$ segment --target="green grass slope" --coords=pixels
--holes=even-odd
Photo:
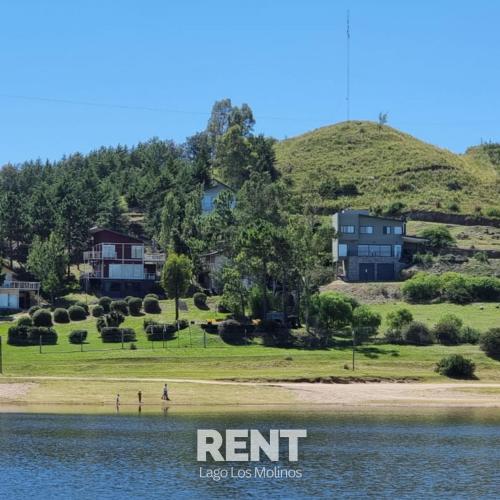
[[[469,154],[459,155],[426,143],[393,128],[366,121],[350,121],[322,128],[276,143],[277,164],[284,176],[292,180],[297,190],[319,191],[322,180],[334,176],[343,184],[352,182],[357,185],[360,196],[322,196],[321,204],[326,208],[349,206],[357,208],[383,206],[395,201],[402,201],[408,208],[420,210],[456,211],[458,206],[458,211],[470,214],[480,210],[485,213],[492,208],[498,207],[499,191],[498,171],[487,155]]]

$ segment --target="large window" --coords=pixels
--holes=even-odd
[[[204,195],[203,199],[202,200],[202,210],[205,212],[210,212],[213,208],[213,197],[209,195]]]
[[[338,253],[339,257],[346,257],[348,251],[347,244],[338,244]]]
[[[144,279],[144,268],[142,264],[110,264],[109,269],[109,278],[116,279]]]
[[[112,258],[112,259],[116,258],[116,254],[115,245],[109,244],[103,244],[102,247],[102,254],[103,258]]]
[[[362,256],[389,257],[391,256],[391,245],[358,245],[358,256]]]
[[[394,256],[399,258],[400,256],[401,258],[402,247],[401,245],[394,245]]]
[[[355,232],[355,226],[353,225],[342,225],[341,228],[341,232],[345,234],[354,234]]]
[[[403,234],[403,230],[402,226],[384,226],[383,231],[384,234],[392,234],[399,235]]]
[[[372,226],[360,226],[360,233],[363,234],[373,234],[374,230],[374,227]]]

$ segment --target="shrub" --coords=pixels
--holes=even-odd
[[[441,292],[444,299],[451,302],[459,304],[464,304],[472,302],[472,296],[468,280],[463,276],[458,273],[451,273],[445,273],[440,277],[441,285]]]
[[[500,208],[491,208],[486,211],[486,215],[490,217],[495,217],[500,218]]]
[[[39,309],[34,313],[32,318],[33,320],[33,325],[37,327],[51,327],[53,323],[52,321],[52,317],[51,313],[47,310],[43,309]]]
[[[53,345],[57,344],[58,337],[56,332],[53,328],[47,327],[37,327],[36,326],[28,328],[28,333],[31,345],[39,345],[40,343],[43,345]]]
[[[417,345],[429,345],[433,343],[432,331],[427,327],[424,323],[413,321],[405,326],[402,331],[402,337],[404,342],[408,344]]]
[[[264,319],[265,311],[268,311],[272,309],[271,299],[268,293],[262,291],[261,287],[253,286],[249,293],[249,297],[248,301],[251,312],[254,318]]]
[[[160,314],[161,312],[160,304],[158,299],[154,297],[150,296],[146,296],[144,300],[143,305],[145,313],[152,314]]]
[[[467,326],[466,326],[462,328],[460,333],[461,343],[472,344],[476,344],[478,343],[481,336],[481,335],[480,331],[471,327]]]
[[[475,365],[473,361],[460,355],[455,354],[449,356],[443,357],[436,365],[435,371],[443,375],[451,378],[470,379],[474,377]]]
[[[463,324],[462,320],[454,315],[450,314],[441,318],[435,326],[433,332],[436,339],[440,344],[447,345],[456,345],[460,344],[462,339],[461,330]]]
[[[98,303],[103,309],[105,313],[109,313],[110,311],[110,305],[111,307],[112,300],[110,297],[104,296],[99,298]]]
[[[53,315],[54,322],[57,323],[63,324],[64,323],[69,323],[70,321],[69,315],[67,310],[63,308],[58,308],[54,310]]]
[[[353,307],[348,297],[336,292],[326,292],[312,297],[311,315],[317,327],[321,330],[328,332],[332,332],[336,330],[341,329],[352,322],[353,311]]]
[[[82,301],[77,301],[74,305],[81,307],[85,312],[88,317],[89,314],[89,305]]]
[[[158,295],[154,293],[149,293],[147,294],[146,294],[145,298],[152,298],[158,300],[159,300],[159,295]]]
[[[149,341],[166,340],[170,340],[175,337],[175,332],[184,329],[188,327],[188,321],[184,319],[185,320],[179,320],[179,329],[176,323],[168,324],[151,323],[144,327]]]
[[[128,303],[128,307],[131,315],[136,316],[140,315],[141,313],[142,306],[143,304],[142,299],[136,297],[132,297],[129,301]]]
[[[69,342],[72,344],[83,344],[86,340],[88,331],[84,330],[73,330],[69,335]]]
[[[403,297],[410,302],[427,302],[439,297],[441,285],[439,276],[425,273],[418,273],[412,278],[403,283],[402,288]]]
[[[32,317],[35,313],[36,312],[41,309],[41,307],[37,305],[30,307],[28,311],[29,316]]]
[[[136,342],[136,337],[134,329],[126,328],[108,327],[104,327],[101,331],[101,338],[104,343],[121,343],[123,337],[123,342]]]
[[[98,318],[104,315],[104,309],[103,307],[99,305],[95,305],[92,310],[92,316]]]
[[[133,296],[126,296],[124,300],[128,305],[130,300],[136,298]]]
[[[500,278],[494,277],[469,277],[468,280],[471,292],[473,296],[476,300],[483,301],[496,301],[500,300]]]
[[[84,309],[81,307],[77,305],[73,305],[68,309],[68,313],[71,320],[72,321],[80,321],[85,320],[87,316]]]
[[[489,356],[495,359],[500,359],[500,328],[496,327],[497,328],[491,328],[481,335],[480,340],[480,348]]]
[[[428,244],[432,249],[437,251],[453,245],[455,241],[453,237],[447,227],[442,225],[428,227],[419,232],[419,236],[428,240]]]
[[[24,346],[31,345],[28,332],[29,327],[25,326],[11,326],[8,331],[8,335],[7,344],[14,346]]]
[[[353,312],[353,326],[355,330],[355,339],[357,343],[361,343],[367,340],[371,337],[376,334],[379,327],[382,321],[382,318],[380,314],[363,305],[356,308]]]
[[[390,329],[386,332],[385,336],[385,340],[387,343],[394,344],[399,344],[403,343],[403,338],[402,331],[398,329]]]
[[[207,307],[207,295],[201,292],[196,292],[193,296],[194,305],[200,309],[206,309]]]
[[[413,321],[413,316],[410,310],[406,308],[401,308],[394,311],[388,312],[386,319],[388,326],[390,330],[401,330],[404,326]]]
[[[130,313],[129,312],[128,306],[125,300],[115,300],[117,301],[112,301],[110,305],[110,309],[112,312],[115,311],[119,312],[124,315],[126,316]]]
[[[297,339],[293,336],[291,332],[288,328],[284,327],[279,323],[274,330],[270,331],[268,330],[262,337],[264,345],[272,347],[289,348],[293,347],[296,343]],[[303,344],[307,343],[305,338],[301,338]]]
[[[247,333],[245,325],[235,320],[227,320],[222,322],[218,326],[218,332],[221,338],[225,343],[233,345],[242,345],[248,342]]]
[[[28,327],[33,326],[33,322],[31,317],[27,316],[23,316],[19,318],[17,322],[17,326],[26,326]]]
[[[448,210],[452,211],[453,212],[458,212],[460,211],[460,207],[459,206],[456,202],[452,202],[447,206]]]
[[[121,313],[116,311],[112,311],[104,316],[97,319],[96,327],[99,332],[101,332],[103,328],[108,327],[119,327],[123,322],[125,318]]]

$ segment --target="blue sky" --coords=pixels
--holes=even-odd
[[[154,136],[181,141],[205,126],[213,101],[229,96],[235,103],[249,102],[257,118],[256,130],[279,138],[290,137],[318,127],[345,120],[346,62],[345,20],[347,8],[351,14],[351,118],[376,120],[380,110],[389,112],[389,124],[429,142],[459,152],[483,140],[500,140],[500,65],[498,61],[500,45],[500,1],[402,1],[285,0],[240,2],[235,0],[155,0],[17,1],[0,0],[0,72],[0,164],[36,158],[53,159],[75,151],[87,152],[102,145],[134,144]]]

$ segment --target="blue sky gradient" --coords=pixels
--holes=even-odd
[[[380,111],[389,112],[389,124],[427,141],[460,153],[483,140],[500,141],[500,65],[498,61],[500,46],[500,2],[480,0],[472,2],[446,0],[409,2],[383,0],[375,1],[282,0],[242,2],[223,0],[69,1],[9,1],[1,1],[0,60],[0,165],[35,158],[55,159],[75,151],[87,152],[102,145],[133,144],[155,136],[179,141],[204,128],[214,100],[229,97],[237,104],[248,102],[257,117],[256,130],[282,139],[346,119],[346,10],[351,12],[351,118],[376,120]]]

